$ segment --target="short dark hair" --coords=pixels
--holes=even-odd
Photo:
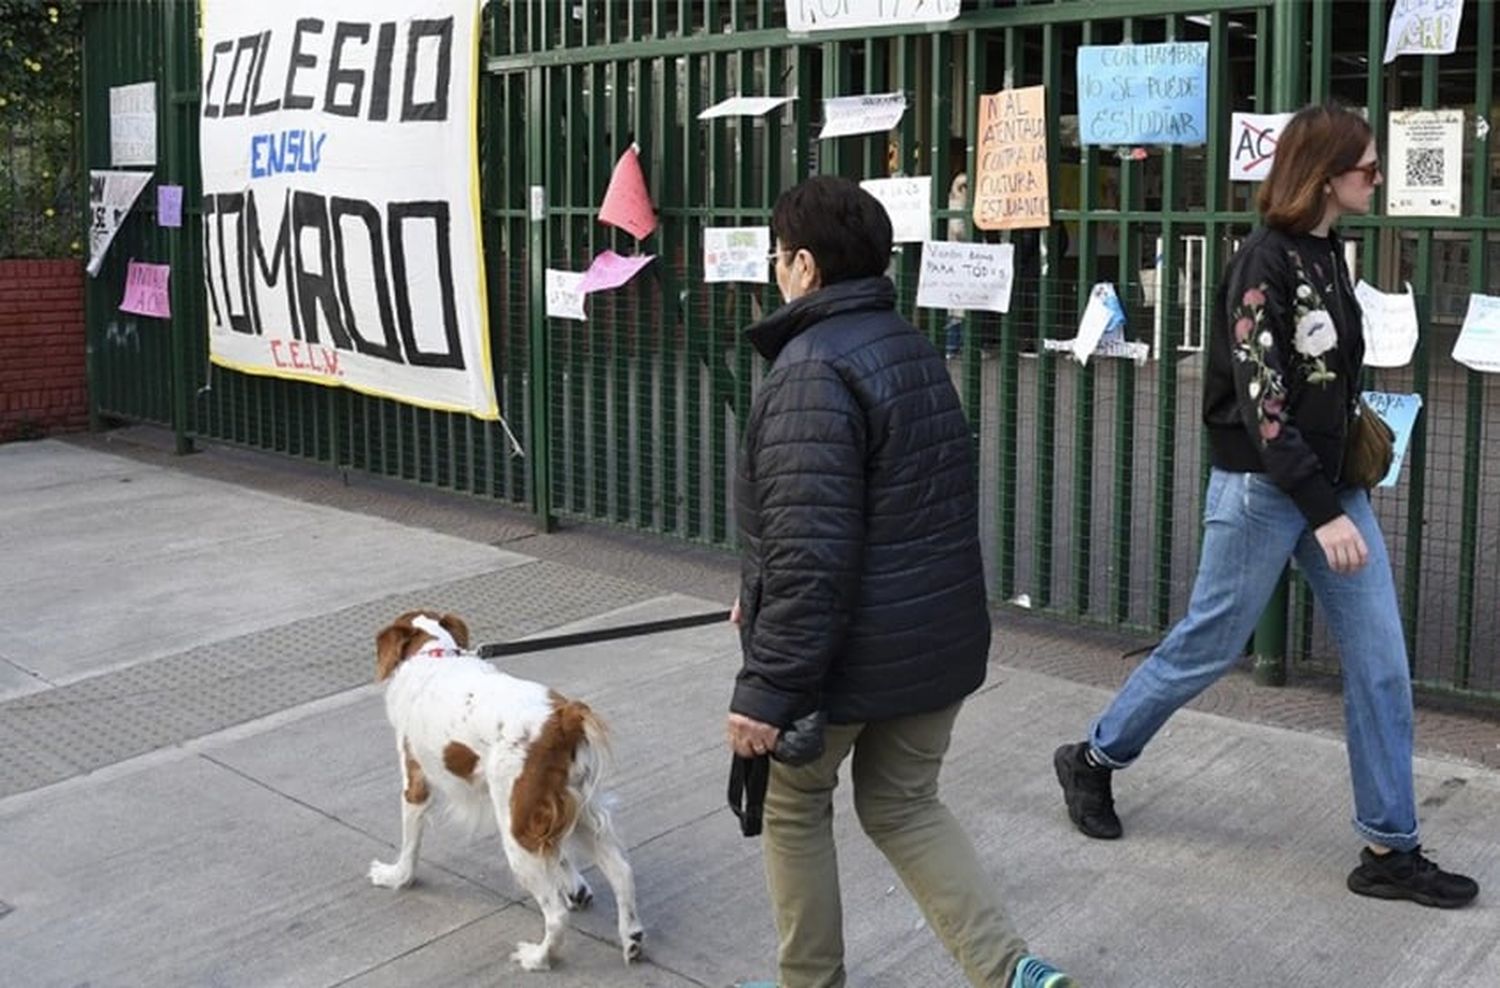
[[[839,176],[822,175],[809,178],[782,193],[775,204],[771,220],[771,231],[779,246],[790,250],[807,249],[815,259],[823,285],[883,274],[889,263],[892,245],[892,227],[886,210],[876,198],[853,181]]]
[[[1334,103],[1310,105],[1297,112],[1280,134],[1270,173],[1259,188],[1257,205],[1267,226],[1295,234],[1306,233],[1316,227],[1324,213],[1326,198],[1322,188],[1329,180],[1357,166],[1374,135],[1365,119],[1353,110]]]

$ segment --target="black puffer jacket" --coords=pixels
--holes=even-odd
[[[779,727],[816,708],[824,709],[834,723],[864,722],[936,710],[961,700],[984,682],[990,630],[977,528],[976,474],[970,431],[941,355],[894,310],[894,288],[885,277],[829,285],[782,308],[748,331],[754,346],[773,363],[749,413],[737,479],[737,510],[742,546],[741,631],[744,660],[730,709]]]

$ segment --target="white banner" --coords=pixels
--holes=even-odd
[[[90,171],[90,196],[89,257],[86,268],[90,276],[97,276],[108,248],[139,194],[152,177],[152,172]]]
[[[205,272],[211,360],[237,370],[344,387],[435,409],[498,418],[491,372],[480,234],[476,118],[480,3],[475,0],[323,0],[312,18],[307,3],[273,0],[245,3],[211,0],[203,10],[201,133]]]
[[[827,98],[823,100],[824,123],[818,138],[823,139],[870,133],[884,133],[896,127],[904,115],[907,105],[904,93],[891,93]]]
[[[1389,294],[1381,292],[1361,279],[1355,286],[1355,295],[1362,311],[1363,333],[1365,348],[1364,365],[1385,368],[1401,367],[1410,363],[1419,337],[1419,325],[1411,286],[1408,281],[1406,294]]]
[[[931,176],[863,180],[860,186],[872,194],[885,207],[893,227],[893,243],[926,241],[931,237],[932,215]]]
[[[1013,278],[1014,244],[982,244],[930,241],[923,245],[916,305],[926,308],[991,311],[1004,313],[1009,311]]]
[[[960,12],[961,0],[786,0],[788,32],[807,32],[939,22],[955,19]]]
[[[1232,113],[1229,173],[1230,181],[1263,181],[1269,174],[1281,132],[1292,117],[1293,113],[1260,114]]]

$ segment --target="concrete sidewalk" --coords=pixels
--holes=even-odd
[[[589,700],[614,726],[619,823],[636,869],[649,961],[627,970],[620,962],[606,884],[552,974],[525,975],[506,960],[515,940],[535,937],[541,918],[510,878],[494,840],[431,832],[415,886],[397,894],[367,884],[369,860],[391,856],[399,835],[399,774],[378,688],[371,683],[374,632],[407,605],[441,606],[464,614],[484,642],[724,607],[727,575],[690,594],[670,547],[615,567],[555,536],[547,559],[528,553],[525,538],[498,545],[432,530],[415,508],[400,523],[341,508],[335,491],[319,504],[254,489],[254,461],[221,457],[222,476],[101,451],[96,444],[49,442],[0,446],[0,883],[0,985],[401,985],[712,986],[774,973],[774,939],[755,842],[742,840],[724,803],[723,709],[738,656],[734,634],[720,626],[512,657],[505,668]],[[1476,906],[1453,914],[1356,898],[1342,884],[1355,859],[1345,757],[1338,739],[1185,710],[1116,788],[1128,835],[1116,844],[1087,841],[1068,826],[1049,762],[1053,747],[1077,736],[1108,695],[1103,689],[999,662],[960,720],[943,790],[1034,947],[1092,987],[1500,985],[1499,772],[1467,760],[1423,756],[1417,766],[1425,838],[1444,864],[1473,873],[1484,889]],[[962,980],[881,857],[861,835],[845,793],[837,805],[851,985],[957,986]],[[1117,668],[1119,659],[1086,636],[1067,638],[1027,623],[999,627],[999,649],[1062,650]]]

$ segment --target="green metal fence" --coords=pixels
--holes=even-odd
[[[1182,612],[1196,561],[1204,459],[1198,411],[1206,301],[1230,252],[1253,223],[1252,186],[1226,179],[1230,113],[1290,109],[1329,95],[1366,108],[1382,142],[1389,110],[1434,106],[1467,108],[1464,215],[1455,219],[1368,217],[1350,223],[1359,274],[1386,291],[1410,280],[1424,318],[1424,337],[1411,367],[1370,374],[1373,387],[1421,393],[1426,401],[1401,486],[1374,496],[1389,538],[1418,682],[1477,695],[1500,692],[1500,619],[1479,590],[1499,578],[1500,506],[1481,494],[1496,482],[1496,389],[1447,358],[1467,293],[1500,287],[1500,147],[1475,122],[1497,125],[1494,0],[1467,0],[1458,52],[1381,64],[1389,5],[1381,0],[1070,0],[965,4],[957,21],[795,38],[786,32],[784,2],[542,0],[488,4],[480,134],[493,361],[503,413],[526,451],[517,456],[498,426],[340,391],[207,368],[200,286],[178,277],[171,331],[128,330],[112,312],[121,260],[132,250],[197,272],[197,237],[163,238],[145,223],[126,231],[89,298],[98,411],[174,425],[185,447],[196,437],[233,441],[529,506],[542,518],[583,518],[727,546],[735,538],[729,480],[739,427],[762,369],[740,331],[778,301],[774,286],[703,284],[702,229],[766,223],[776,193],[809,173],[933,175],[934,236],[976,235],[964,209],[948,209],[949,178],[972,167],[979,94],[1011,86],[1045,85],[1055,224],[1038,234],[1018,234],[1015,303],[1005,317],[966,316],[954,378],[972,419],[980,463],[987,568],[995,598],[1100,623],[1159,630]],[[1208,144],[1131,152],[1077,145],[1075,55],[1078,45],[1203,40],[1211,46]],[[196,190],[196,63],[191,5],[115,1],[88,5],[89,161],[100,161],[99,92],[162,67],[163,164],[159,172]],[[628,235],[596,222],[597,208],[617,156],[638,143],[661,226],[639,249],[658,258],[626,289],[590,298],[587,322],[547,318],[540,302],[546,268],[581,270],[599,250],[636,251]],[[1093,283],[1112,280],[1127,308],[1129,337],[1153,344],[1149,364],[1095,360],[1085,369],[1041,350],[1039,339],[1071,336]],[[821,96],[903,91],[910,109],[892,134],[816,141]],[[1258,651],[1321,666],[1333,650],[1304,586],[1292,575],[1288,619],[1263,626]],[[892,261],[903,310],[940,345],[945,313],[914,307],[919,251],[909,244]],[[700,110],[734,94],[797,94],[797,102],[764,116],[697,121]],[[544,219],[532,220],[533,195],[545,201]]]

